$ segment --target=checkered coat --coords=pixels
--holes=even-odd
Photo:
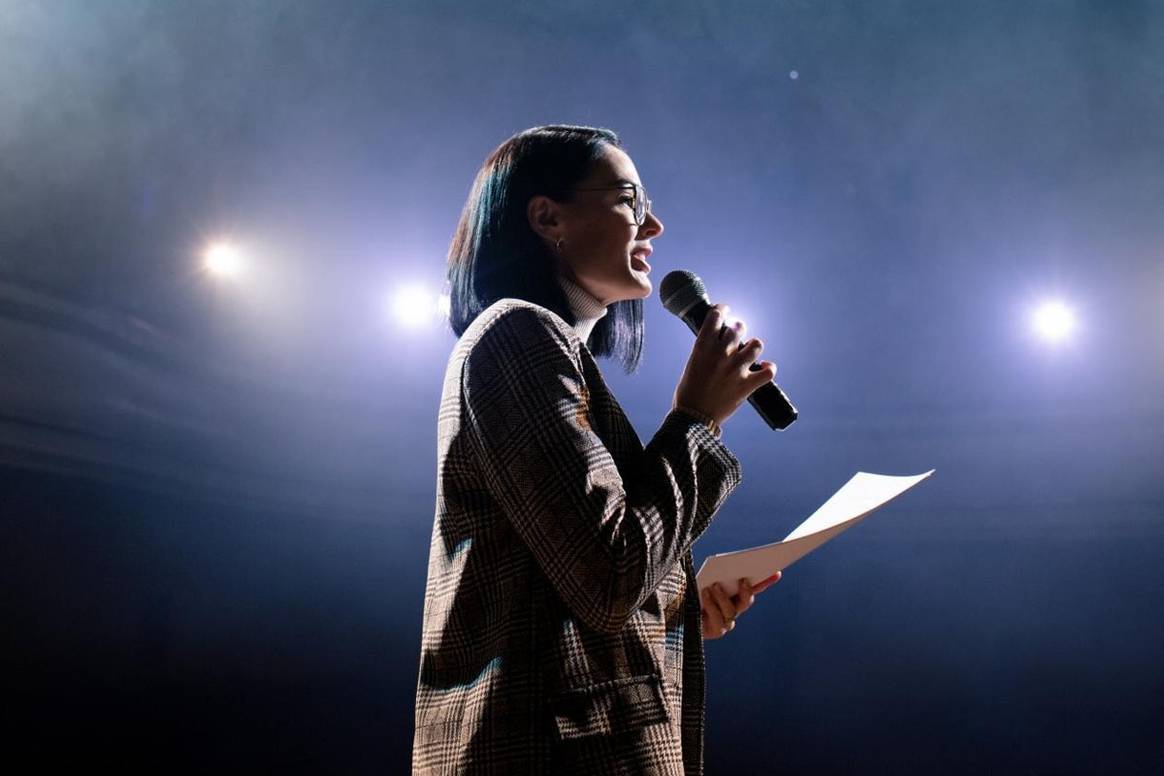
[[[739,462],[702,422],[674,410],[645,448],[603,380],[593,357],[570,325],[549,310],[524,301],[505,298],[481,313],[460,339],[449,360],[439,414],[437,496],[425,598],[412,760],[413,774],[702,774],[704,707],[703,648],[691,548],[740,479]]]

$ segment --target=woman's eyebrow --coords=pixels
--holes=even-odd
[[[632,181],[624,178],[620,178],[616,179],[612,185],[619,186],[634,186],[639,185]]]

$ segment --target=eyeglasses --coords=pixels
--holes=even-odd
[[[645,223],[646,215],[651,212],[651,200],[647,198],[645,189],[641,185],[633,183],[627,183],[614,187],[588,188],[570,188],[564,190],[571,191],[611,191],[628,190],[632,191],[631,205],[634,215],[634,221],[637,226],[641,226]]]

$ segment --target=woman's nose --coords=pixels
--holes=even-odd
[[[664,231],[664,226],[660,219],[652,212],[648,212],[645,217],[644,223],[640,228],[639,234],[641,238],[652,238],[661,235]]]

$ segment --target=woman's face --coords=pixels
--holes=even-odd
[[[607,145],[604,152],[593,164],[589,175],[572,188],[605,190],[574,191],[572,202],[553,203],[559,211],[557,229],[550,234],[542,233],[554,243],[561,239],[562,251],[550,248],[559,261],[559,269],[606,306],[618,301],[644,298],[651,293],[650,265],[646,262],[652,250],[649,240],[663,233],[663,225],[653,214],[647,213],[641,226],[636,225],[632,201],[635,194],[631,188],[617,188],[632,183],[642,185],[633,162],[624,151]]]

